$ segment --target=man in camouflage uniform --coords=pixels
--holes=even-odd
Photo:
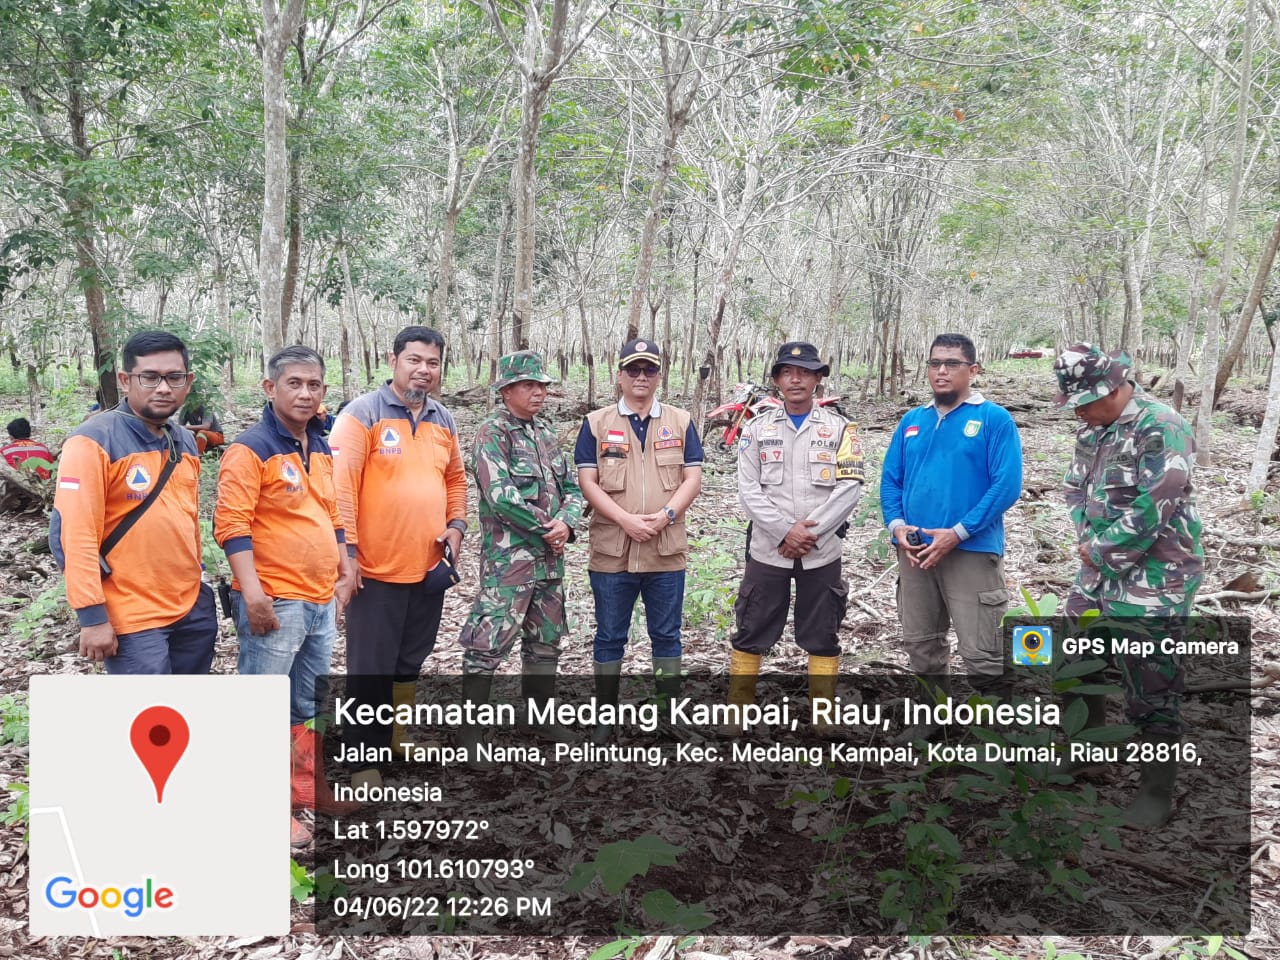
[[[553,430],[537,418],[553,379],[545,375],[541,356],[528,350],[502,356],[495,388],[504,403],[481,425],[473,442],[474,471],[479,495],[478,510],[482,535],[481,588],[459,638],[464,652],[464,696],[471,701],[488,701],[494,671],[507,657],[518,636],[522,643],[524,695],[539,702],[554,696],[560,639],[566,628],[563,581],[563,553],[584,510],[581,491]],[[562,729],[546,725],[533,731],[544,736],[562,738]],[[464,744],[475,745],[479,731],[464,731]]]
[[[1091,344],[1079,344],[1066,349],[1053,365],[1061,391],[1055,405],[1071,407],[1083,425],[1078,429],[1074,458],[1065,479],[1066,497],[1076,529],[1081,566],[1064,611],[1073,620],[1090,610],[1098,610],[1104,619],[1122,619],[1121,631],[1130,635],[1142,624],[1150,634],[1175,635],[1192,612],[1194,596],[1202,577],[1201,521],[1195,506],[1192,470],[1195,447],[1191,428],[1178,413],[1150,396],[1129,377],[1132,362],[1124,352],[1107,355]],[[1139,728],[1141,738],[1153,744],[1176,744],[1182,735],[1179,706],[1185,674],[1179,656],[1157,654],[1147,657],[1124,655],[1119,662],[1129,721]],[[1143,764],[1140,791],[1125,815],[1134,826],[1159,826],[1170,816],[1177,763],[1170,760]],[[1088,727],[1105,724],[1105,704],[1102,696],[1088,696]]]

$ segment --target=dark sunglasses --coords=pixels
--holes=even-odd
[[[660,371],[660,367],[651,364],[649,365],[633,365],[622,368],[624,372],[633,378],[643,375],[649,377],[656,377]]]

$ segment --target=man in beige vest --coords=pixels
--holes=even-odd
[[[575,457],[580,487],[591,508],[589,569],[597,622],[594,644],[596,695],[599,703],[617,703],[622,662],[637,597],[643,597],[658,691],[670,695],[678,690],[681,667],[681,627],[688,543],[683,515],[700,492],[703,450],[689,413],[659,402],[655,397],[661,371],[661,352],[652,340],[633,340],[624,345],[619,356],[620,401],[587,415],[578,435]],[[591,738],[601,744],[612,736],[612,727],[601,724]]]

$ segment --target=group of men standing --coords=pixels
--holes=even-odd
[[[295,808],[341,809],[326,787],[312,719],[330,663],[339,612],[347,610],[347,673],[375,684],[362,692],[383,702],[411,702],[423,663],[432,651],[467,526],[466,479],[455,419],[432,395],[439,385],[445,344],[439,332],[410,325],[393,341],[390,381],[348,405],[327,441],[318,415],[325,392],[324,360],[306,346],[287,347],[268,360],[262,419],[228,445],[220,469],[213,535],[228,557],[241,672],[290,675]],[[480,588],[461,634],[466,698],[487,701],[493,676],[520,639],[526,697],[553,697],[561,639],[565,633],[564,552],[590,505],[588,566],[596,618],[593,653],[597,700],[615,704],[636,601],[643,599],[658,692],[673,693],[681,678],[681,624],[689,544],[685,517],[701,490],[704,452],[690,414],[656,398],[663,357],[652,341],[632,340],[617,355],[618,399],[584,418],[573,453],[576,475],[550,426],[539,416],[552,380],[538,355],[527,350],[501,357],[496,388],[501,400],[472,442],[482,543]],[[174,423],[193,381],[186,346],[171,334],[152,330],[133,336],[124,347],[120,406],[79,426],[62,449],[50,538],[81,626],[80,652],[113,673],[204,673],[212,663],[217,627],[212,590],[202,582],[197,494],[201,461],[191,434]],[[971,386],[980,368],[970,339],[945,333],[931,344],[928,363],[932,400],[902,417],[886,451],[880,488],[882,514],[899,556],[898,608],[910,665],[939,695],[949,692],[950,627],[970,681],[982,694],[1008,698],[1010,681],[1000,626],[1006,606],[1003,515],[1022,493],[1022,447],[1011,416]],[[848,587],[841,575],[842,540],[867,479],[858,427],[814,399],[829,368],[811,343],[783,343],[770,370],[782,402],[749,421],[739,444],[737,485],[748,526],[748,560],[735,605],[730,700],[751,702],[763,657],[783,635],[795,581],[795,638],[808,655],[811,700],[834,696]],[[1184,421],[1133,383],[1128,359],[1084,344],[1068,349],[1055,364],[1061,396],[1082,421],[1067,487],[1082,563],[1065,612],[1128,616],[1187,616],[1200,575],[1199,525],[1190,484],[1192,437]],[[1180,665],[1157,672],[1124,668],[1128,714],[1150,740],[1179,737]],[[1147,764],[1131,820],[1151,826],[1169,817],[1175,765]],[[377,764],[353,771],[353,782],[379,783]],[[1106,722],[1101,702],[1089,698],[1090,725]],[[550,725],[533,731],[555,740],[569,734]],[[604,743],[614,732],[602,724],[591,738]],[[939,731],[915,728],[903,737],[933,737]]]

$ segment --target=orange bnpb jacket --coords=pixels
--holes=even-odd
[[[443,546],[436,541],[448,526],[466,530],[466,479],[453,416],[441,405],[428,397],[417,422],[387,384],[354,400],[336,420],[331,438],[338,502],[349,552],[357,558],[361,575],[392,583],[417,583],[443,557]]]
[[[169,450],[167,439],[156,436],[123,404],[80,425],[67,440],[60,456],[49,542],[65,578],[68,603],[76,610],[81,627],[110,622],[118,636],[166,626],[186,616],[196,602],[201,580],[201,554],[198,512],[199,459],[191,434],[170,419],[169,428],[182,456],[157,499],[107,557],[113,574],[104,579],[99,563],[99,546],[124,517],[141,504],[164,468]]]
[[[265,592],[270,597],[324,604],[333,598],[344,535],[337,508],[330,450],[319,421],[313,419],[307,429],[307,451],[278,420],[268,403],[259,423],[244,432],[228,447],[221,460],[213,536],[228,556],[251,549],[255,568]],[[241,587],[233,577],[233,588]]]

